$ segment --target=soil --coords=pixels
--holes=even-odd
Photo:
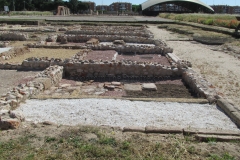
[[[42,57],[55,58],[65,59],[66,58],[70,58],[76,54],[80,50],[68,49],[46,49],[40,48],[42,49],[36,48],[31,48],[29,53],[26,53],[22,55],[20,55],[11,59],[7,60],[7,62],[12,63],[22,63],[25,59],[33,57],[37,57],[42,58]]]
[[[144,98],[196,98],[196,95],[195,95],[189,91],[186,87],[182,85],[166,84],[156,84],[157,88],[157,91],[149,91],[145,90],[139,91],[126,91],[126,97]]]
[[[22,83],[26,83],[31,80],[34,79],[35,75],[37,75],[38,71],[32,71],[24,72],[26,71],[9,70],[0,70],[0,95],[5,94],[13,88],[17,86],[17,85]]]
[[[130,61],[145,62],[159,63],[163,65],[170,66],[170,64],[167,58],[164,56],[154,54],[140,55],[128,55],[120,54],[122,55],[118,55],[116,59],[118,61]]]
[[[116,51],[112,50],[106,50],[104,51],[91,51],[87,53],[89,54],[85,55],[87,56],[83,58],[86,60],[91,60],[89,59],[93,60],[97,60],[97,61],[101,60],[105,61],[109,61],[113,60],[114,56],[116,53]]]

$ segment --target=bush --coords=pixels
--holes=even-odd
[[[203,24],[208,25],[213,25],[213,19],[205,19],[203,22]]]

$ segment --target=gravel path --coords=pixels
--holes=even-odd
[[[83,124],[84,125],[96,125],[98,126],[103,125],[118,126],[122,127],[127,126],[139,126],[144,127],[147,125],[161,127],[163,126],[168,127],[178,127],[205,128],[214,130],[219,129],[237,131],[238,129],[234,123],[222,112],[218,110],[216,106],[212,105],[204,104],[171,103],[169,102],[151,102],[133,101],[125,100],[103,99],[50,99],[46,100],[28,100],[17,109],[18,111],[22,111],[25,116],[27,121],[36,121],[34,122],[50,121],[58,124],[71,125]]]

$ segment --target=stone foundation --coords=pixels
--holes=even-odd
[[[28,34],[24,34],[19,32],[1,32],[0,36],[0,40],[3,41],[24,41],[28,39]]]

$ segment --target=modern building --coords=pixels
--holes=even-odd
[[[127,2],[115,2],[110,5],[109,6],[109,11],[132,11],[132,4]]]
[[[109,11],[109,6],[107,5],[98,5],[97,7],[96,5],[96,10],[99,11]]]
[[[221,5],[212,5],[214,6],[210,6],[214,9],[215,13],[232,14],[240,14],[240,6],[235,6]]]
[[[204,3],[199,0],[148,0],[141,4],[142,7],[142,11],[143,15],[147,15],[152,16],[157,15],[162,12],[181,13],[200,13],[198,12],[207,13],[214,13],[214,11],[211,7]]]

